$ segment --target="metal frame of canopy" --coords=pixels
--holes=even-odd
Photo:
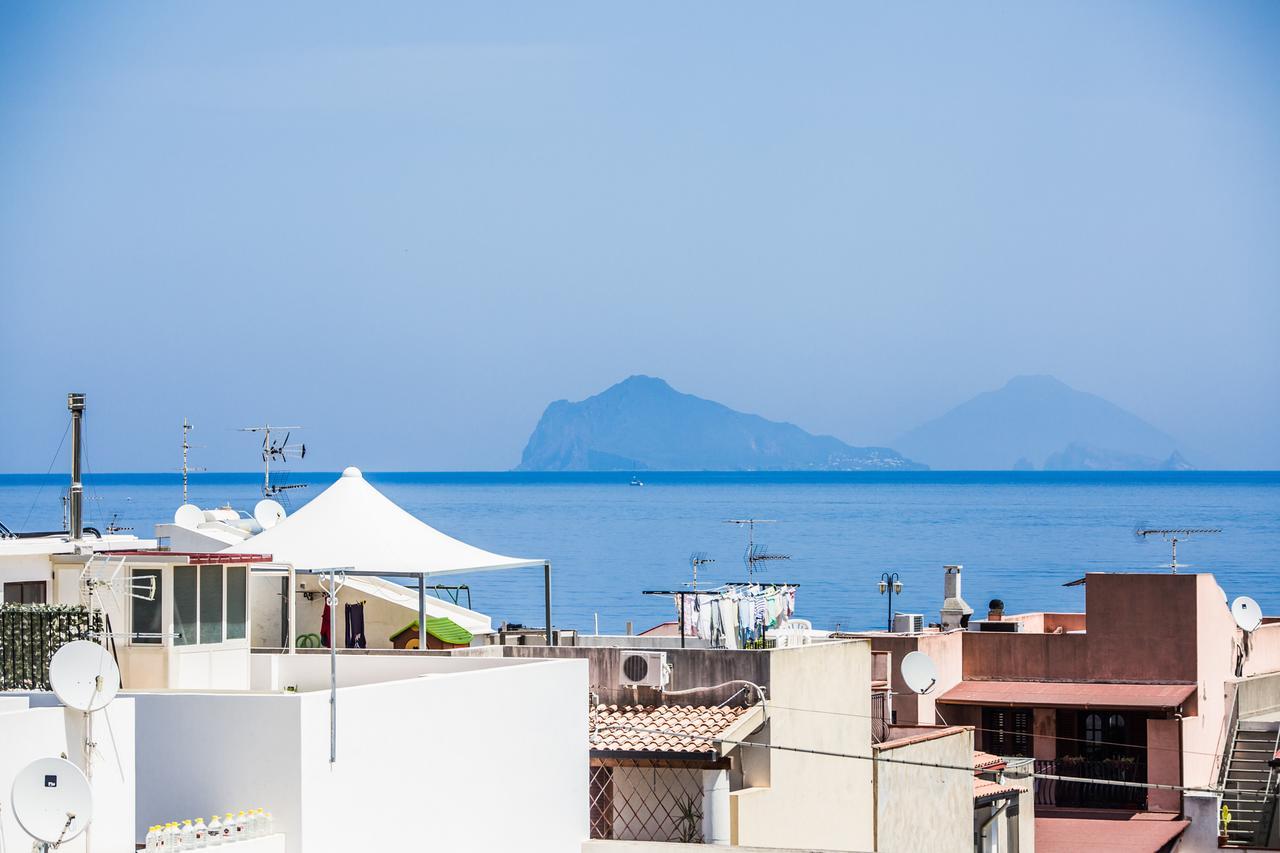
[[[427,577],[446,573],[425,571],[420,572],[359,570],[347,567],[335,567],[320,569],[298,569],[287,563],[263,563],[251,567],[252,573],[270,576],[287,575],[290,592],[296,589],[296,577],[300,574],[323,576],[333,577],[336,572],[346,576],[391,577],[418,578],[418,618],[420,629],[426,623],[426,603]],[[547,646],[557,646],[552,624],[551,564],[548,559],[475,570],[473,571],[489,571],[503,569],[529,568],[541,565],[544,570],[544,605],[546,624]],[[296,652],[296,605],[292,593],[287,601],[289,626],[287,651],[290,655]],[[336,647],[335,635],[331,627],[331,645]],[[469,572],[448,572],[448,574],[463,574]]]

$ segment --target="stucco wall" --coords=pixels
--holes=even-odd
[[[973,776],[970,772],[890,763],[893,760],[926,762],[969,768],[973,761],[973,731],[966,728],[944,730],[931,738],[895,745],[893,741],[877,747],[874,754],[889,761],[875,762],[876,816],[875,850],[881,853],[967,853],[973,848]]]
[[[966,641],[965,632],[951,631],[944,633],[905,635],[881,634],[869,635],[874,650],[890,652],[892,658],[890,683],[893,692],[892,705],[898,725],[930,725],[936,722],[935,699],[961,681],[964,650],[961,644]],[[913,692],[901,678],[901,662],[906,655],[917,650],[930,656],[938,670],[938,683],[929,694],[922,696]]]
[[[59,848],[70,853],[112,853],[133,849],[135,797],[134,739],[135,735],[134,703],[127,699],[118,699],[105,709],[94,714],[92,737],[98,745],[90,772],[94,803],[94,815],[90,831]],[[84,769],[84,716],[57,705],[53,694],[29,694],[29,700],[13,694],[0,711],[0,795],[5,807],[0,810],[0,829],[10,851],[29,850],[31,839],[19,827],[10,808],[10,792],[15,774],[33,760],[65,754],[71,762]]]
[[[867,850],[873,848],[873,802],[871,761],[772,750],[768,751],[770,786],[732,793],[736,844],[751,846],[779,846],[841,850]],[[768,713],[769,743],[856,755],[868,755],[871,737],[870,698],[871,645],[867,639],[775,650],[769,653],[770,681]]]
[[[1280,672],[1271,674],[1249,677],[1236,682],[1239,699],[1240,718],[1245,719],[1252,717],[1280,713]]]
[[[438,671],[429,677],[345,687],[338,694],[338,762],[329,765],[329,698],[327,692],[246,694],[138,693],[139,729],[148,731],[138,750],[139,829],[154,821],[259,806],[269,809],[288,838],[288,853],[400,849],[408,826],[428,827],[431,846],[455,850],[518,849],[532,851],[572,851],[587,837],[588,781],[586,666],[579,662],[487,662],[469,671],[448,671],[468,662],[415,655]],[[342,656],[343,667],[402,665],[373,656]],[[293,663],[308,670],[327,666],[327,658],[298,655]],[[505,773],[521,773],[520,785],[502,782]]]

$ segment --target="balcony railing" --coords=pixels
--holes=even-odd
[[[1037,779],[1035,783],[1036,804],[1045,806],[1130,809],[1142,810],[1146,808],[1146,788],[1107,784],[1113,782],[1146,782],[1146,762],[1135,755],[1100,759],[1065,757],[1053,760],[1035,760],[1035,771],[1040,774],[1056,775],[1088,779],[1088,782],[1047,779]]]
[[[888,737],[891,722],[888,710],[888,693],[884,691],[873,691],[871,695],[872,743],[883,743]]]

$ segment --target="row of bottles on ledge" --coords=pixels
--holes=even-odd
[[[150,827],[145,839],[145,851],[177,851],[209,848],[248,839],[269,835],[274,832],[272,814],[262,809],[254,809],[236,814],[228,813],[221,817],[215,814],[206,825],[204,818],[188,819],[181,822],[176,821]]]

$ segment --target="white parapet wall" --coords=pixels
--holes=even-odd
[[[401,849],[561,851],[576,850],[588,834],[587,665],[585,661],[356,655],[341,655],[337,711],[337,762],[330,763],[330,699],[327,687],[329,659],[320,655],[254,655],[254,682],[275,689],[251,693],[133,693],[145,739],[139,743],[138,830],[143,833],[149,822],[256,807],[270,809],[289,853],[320,853]],[[299,692],[275,692],[294,685]]]
[[[65,756],[84,771],[85,714],[59,706],[51,693],[0,695],[0,825],[0,850],[29,851],[32,839],[23,832],[10,809],[10,793],[14,777],[24,766],[39,758]],[[70,853],[115,853],[134,849],[134,702],[119,698],[108,707],[93,714],[92,739],[97,745],[89,771],[93,796],[93,819],[88,833],[61,845],[59,851]]]

